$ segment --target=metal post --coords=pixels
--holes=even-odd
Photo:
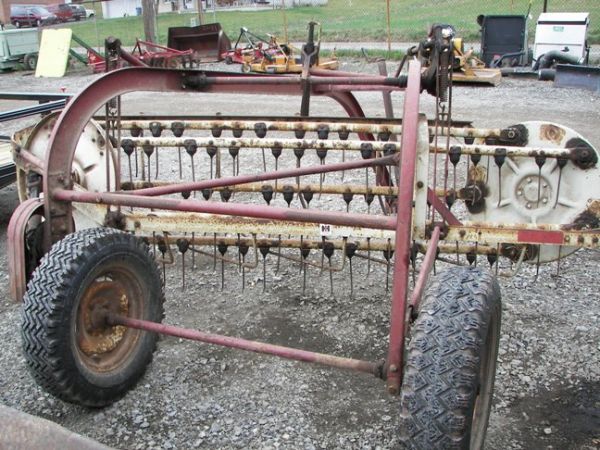
[[[204,11],[203,0],[198,0],[198,11],[199,25],[203,25],[205,21],[204,16]]]
[[[154,43],[158,42],[157,36],[158,36],[157,32],[156,9],[155,5],[154,0],[142,0],[142,8],[144,30],[145,40]]]
[[[547,12],[548,2],[548,0],[544,0],[543,7],[543,11],[544,13]]]
[[[399,389],[401,384],[404,342],[405,336],[405,318],[407,302],[409,271],[409,257],[412,234],[412,207],[414,187],[418,125],[418,118],[420,91],[420,73],[421,67],[419,61],[411,61],[409,65],[409,79],[404,103],[403,126],[403,131],[401,143],[401,161],[399,165],[400,174],[396,231],[396,237],[394,257],[395,262],[392,292],[392,300],[387,368],[387,386],[388,392],[394,395],[399,393]]]
[[[388,55],[391,51],[391,26],[390,5],[390,0],[386,0],[387,16],[387,35],[388,51]]]

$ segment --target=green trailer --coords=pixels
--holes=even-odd
[[[11,70],[22,63],[26,69],[33,70],[36,68],[39,46],[38,31],[36,27],[29,29],[13,29],[0,31],[0,70]]]

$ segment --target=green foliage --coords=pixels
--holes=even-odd
[[[467,41],[479,41],[479,28],[475,18],[480,14],[527,14],[530,0],[390,0],[390,13],[391,37],[393,41],[414,41],[422,39],[431,25],[435,23],[448,23],[456,27],[460,36]],[[385,41],[387,37],[386,0],[329,0],[327,6],[315,7],[290,8],[285,11],[289,41],[302,41],[306,39],[308,21],[314,20],[322,24],[324,41]],[[282,42],[285,38],[283,10],[262,9],[255,11],[209,11],[204,14],[207,22],[219,21],[231,39],[236,40],[240,27],[245,26],[255,33],[265,35],[269,33],[277,35]],[[136,37],[143,38],[143,26],[141,17],[126,17],[115,19],[91,21],[67,24],[77,35],[92,45],[102,45],[105,37],[113,35],[120,38],[125,45],[133,45]],[[591,13],[591,24],[589,32],[589,43],[600,43],[600,9],[597,4],[598,0],[549,0],[549,10],[570,12],[585,11]],[[168,28],[174,26],[189,26],[192,20],[198,18],[196,13],[165,13],[158,16],[159,38],[161,43],[166,43]],[[532,0],[531,12],[532,18],[529,23],[530,40],[534,38],[536,20],[542,9],[543,0]]]

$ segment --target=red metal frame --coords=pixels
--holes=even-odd
[[[246,75],[216,72],[193,72],[182,70],[168,70],[136,67],[113,71],[98,79],[69,103],[59,118],[52,132],[46,159],[46,174],[44,178],[45,206],[46,215],[44,244],[46,249],[72,231],[72,209],[70,203],[57,201],[53,194],[59,189],[72,189],[70,173],[74,153],[79,137],[79,133],[71,133],[72,129],[82,129],[92,115],[112,98],[133,91],[184,92],[194,88],[205,93],[240,93],[294,95],[302,95],[302,81],[301,77]],[[365,86],[376,90],[399,84],[398,80],[379,76],[354,78],[350,77],[311,77],[310,81],[313,95],[327,95],[340,103],[345,110],[354,113],[360,113],[359,105],[351,92],[354,87]],[[343,86],[345,91],[331,95],[327,89],[332,86]]]
[[[372,373],[388,379],[388,391],[397,394],[401,382],[402,356],[405,335],[412,219],[419,102],[421,87],[421,66],[416,60],[410,63],[403,118],[402,151],[398,155],[320,166],[298,168],[267,173],[161,186],[124,193],[109,193],[79,192],[72,189],[70,170],[79,135],[69,130],[81,129],[93,114],[112,98],[135,90],[170,92],[179,92],[192,89],[204,92],[248,93],[294,95],[302,94],[302,79],[298,77],[272,76],[248,76],[215,72],[195,72],[141,68],[124,69],[112,72],[97,80],[68,104],[53,129],[45,162],[46,174],[44,178],[45,244],[46,249],[72,230],[72,202],[96,203],[249,217],[392,230],[396,229],[396,242],[388,358],[384,373],[381,364],[336,357],[205,333],[121,317],[111,317],[113,323],[254,351],[305,361],[315,362]],[[228,186],[236,184],[365,167],[376,167],[378,184],[389,184],[389,172],[385,165],[396,165],[400,172],[400,180],[397,216],[380,217],[368,215],[284,208],[151,197],[165,194]],[[322,74],[309,77],[312,95],[325,95],[338,102],[351,117],[365,117],[360,105],[351,90],[401,90],[399,80],[380,76],[356,76],[352,74]],[[428,256],[419,277],[418,297],[429,274],[434,257]],[[436,227],[433,244],[436,248],[440,232]],[[360,139],[374,139],[371,134],[362,134]]]
[[[10,296],[16,301],[21,301],[25,293],[27,277],[26,270],[26,253],[25,231],[28,223],[32,216],[42,213],[44,204],[40,198],[32,198],[20,204],[16,209],[11,217],[7,231],[7,238],[9,243],[7,255],[10,286]]]
[[[400,175],[399,193],[397,205],[397,220],[395,246],[395,259],[393,281],[391,314],[388,355],[386,363],[387,387],[390,393],[397,394],[401,383],[402,373],[402,357],[405,335],[405,323],[408,289],[409,270],[410,264],[409,257],[412,238],[412,220],[417,140],[421,73],[419,64],[412,61],[409,67],[409,81],[405,96],[403,120],[403,130],[401,142],[401,161],[399,165]]]

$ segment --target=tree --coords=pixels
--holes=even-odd
[[[154,43],[158,43],[157,11],[158,7],[155,0],[142,0],[142,8],[144,28],[144,32],[145,40]]]

